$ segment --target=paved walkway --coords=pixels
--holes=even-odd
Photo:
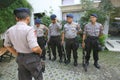
[[[82,60],[81,62],[81,57],[78,58],[80,59],[78,63],[80,64],[76,67],[73,66],[73,62],[72,61],[69,65],[65,65],[64,63],[61,64],[57,61],[53,62],[48,60],[46,60],[46,70],[44,74],[43,73],[44,77],[44,80],[120,80],[120,68],[118,68],[119,65],[120,67],[120,64],[114,64],[117,65],[117,67],[115,66],[111,65],[113,66],[109,66],[106,64],[104,64],[108,62],[106,61],[107,62],[103,61],[106,59],[101,60],[100,63],[102,68],[99,70],[94,67],[92,63],[94,61],[92,60],[91,60],[88,70],[88,72],[84,72],[84,71],[81,64]],[[18,80],[17,77],[17,65],[14,58],[13,60],[12,60],[9,62],[5,61],[0,63],[0,80]],[[120,59],[120,54],[119,56],[119,61]]]

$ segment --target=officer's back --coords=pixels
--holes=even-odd
[[[9,51],[17,56],[16,61],[18,65],[18,74],[19,80],[32,80],[32,76],[33,78],[34,76],[35,80],[43,80],[41,68],[42,68],[41,65],[40,60],[40,56],[42,52],[42,51],[37,42],[37,38],[35,34],[35,30],[32,27],[28,26],[28,25],[30,21],[30,10],[26,8],[18,8],[14,10],[14,14],[16,18],[17,23],[9,29],[8,30],[6,33],[5,40],[4,44],[5,46]]]
[[[25,23],[21,22],[17,22],[17,24],[10,28],[8,31],[10,37],[9,37],[11,41],[12,45],[14,45],[14,47],[17,51],[23,53],[21,52],[25,53],[29,53],[32,52],[31,49],[32,45],[36,44],[37,43],[33,43],[28,40],[27,41],[27,37],[31,37],[31,38],[36,35],[30,35],[30,31],[31,33],[33,31],[32,27],[26,25]],[[28,46],[30,45],[30,46],[29,48]]]

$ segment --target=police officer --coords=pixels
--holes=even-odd
[[[71,14],[67,14],[67,22],[64,26],[64,30],[62,34],[62,45],[64,42],[64,36],[65,38],[65,44],[66,48],[67,60],[66,64],[69,64],[71,61],[71,51],[73,51],[74,65],[75,66],[77,66],[78,65],[77,60],[78,59],[77,50],[79,46],[78,39],[77,40],[77,35],[81,30],[80,26],[78,26],[80,25],[74,22],[73,21],[73,15]]]
[[[36,78],[34,79],[37,80],[43,80],[43,78],[41,70],[40,56],[42,52],[42,51],[37,42],[37,37],[36,37],[34,28],[29,26],[28,25],[30,21],[30,10],[27,8],[18,8],[14,10],[14,14],[16,18],[17,23],[11,27],[11,28],[7,30],[5,38],[4,46],[12,53],[16,55],[17,57],[16,61],[18,65],[18,74],[19,80],[32,80],[32,77]]]
[[[49,17],[51,18],[51,22],[52,22],[49,26],[49,31],[48,35],[49,33],[48,37],[49,35],[48,40],[50,43],[48,44],[50,44],[53,55],[53,57],[52,61],[55,61],[56,59],[56,46],[59,54],[60,59],[59,62],[62,62],[62,57],[61,44],[61,36],[60,38],[61,32],[60,31],[62,27],[58,22],[56,18],[57,16],[54,14],[53,14]]]
[[[46,42],[45,37],[46,37],[48,33],[48,29],[45,25],[41,24],[41,20],[40,19],[36,19],[35,22],[35,28],[37,36],[37,41],[39,45],[42,49],[42,53],[41,57],[44,61],[46,58],[45,56],[46,52],[45,48]],[[45,35],[44,36],[44,34],[45,34]]]
[[[90,15],[90,20],[91,22],[85,25],[83,34],[83,38],[82,47],[85,48],[86,52],[87,52],[86,57],[86,64],[89,65],[90,54],[92,49],[93,49],[93,54],[94,62],[94,66],[99,69],[100,69],[100,65],[98,63],[98,59],[99,59],[98,55],[99,47],[98,48],[99,43],[98,40],[99,36],[103,34],[103,27],[100,23],[96,22],[97,18],[98,18],[97,14],[94,13]]]

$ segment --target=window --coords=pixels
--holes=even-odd
[[[94,2],[101,2],[101,0],[94,0]]]
[[[72,13],[74,17],[73,18],[74,23],[75,22],[79,22],[80,19],[82,14],[84,13],[80,12],[71,12],[71,15]],[[66,15],[69,13],[63,13],[62,15],[62,19],[65,20],[66,20]]]
[[[74,0],[62,0],[62,5],[70,5],[74,4]]]

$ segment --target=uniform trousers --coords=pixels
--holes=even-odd
[[[77,58],[78,58],[77,52],[79,45],[77,38],[73,38],[71,39],[66,39],[65,44],[66,50],[67,58],[70,62],[71,56],[71,51],[73,51],[73,57],[75,62],[77,62]]]
[[[50,38],[50,42],[49,42],[53,55],[55,59],[56,57],[56,48],[57,48],[60,59],[62,58],[62,54],[61,45],[61,40],[60,36],[51,36]]]
[[[37,41],[42,50],[42,53],[41,58],[45,59],[46,51],[45,47],[46,41],[44,37],[43,36],[41,37],[37,37]]]
[[[22,53],[18,53],[18,55],[16,59],[16,61],[18,65],[18,76],[19,80],[32,80],[32,78],[33,76],[35,80],[43,80],[42,69],[41,71],[42,68],[41,61],[40,60],[40,56],[36,54],[38,53],[28,53],[30,54],[26,53],[28,54]]]
[[[93,49],[93,57],[95,62],[97,62],[99,60],[98,53],[99,50],[98,47],[99,44],[98,37],[92,36],[88,36],[86,40],[85,41],[85,49],[87,53],[86,56],[86,61],[88,62],[90,58],[91,49],[92,51]]]

